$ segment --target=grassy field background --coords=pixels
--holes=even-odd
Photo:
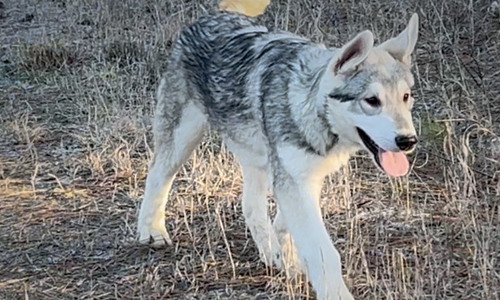
[[[0,0],[0,299],[316,299],[304,278],[287,279],[279,270],[265,267],[258,259],[257,249],[244,222],[241,210],[242,182],[238,164],[213,132],[180,171],[174,183],[171,201],[166,211],[167,226],[175,245],[157,250],[136,244],[136,221],[152,149],[151,120],[155,105],[154,95],[171,46],[181,27],[217,6],[219,1],[181,0]],[[402,31],[413,12],[420,14],[421,26],[414,61],[416,107],[414,117],[422,142],[413,157],[414,164],[410,176],[395,180],[382,175],[365,155],[354,158],[345,170],[326,179],[322,200],[325,221],[333,242],[341,253],[346,281],[356,299],[500,299],[500,8],[495,0],[397,0],[317,0],[274,0],[260,20],[271,29],[285,29],[331,46],[340,46],[362,30],[371,29],[378,43]]]

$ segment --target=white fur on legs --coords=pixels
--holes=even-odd
[[[281,247],[282,258],[284,270],[288,277],[294,277],[302,272],[303,273],[307,273],[307,268],[303,261],[299,258],[296,247],[287,227],[286,226],[284,218],[279,205],[273,225],[276,234]],[[323,179],[322,176],[311,176],[308,180],[308,184],[304,186],[311,198],[315,200],[314,203],[316,208],[321,216],[320,197]]]
[[[303,150],[292,147],[277,148],[280,161],[279,169],[275,171],[274,193],[286,228],[290,234],[296,247],[299,258],[303,263],[308,277],[317,293],[319,300],[354,300],[343,281],[340,255],[333,245],[324,225],[319,206],[319,195],[325,166],[329,165],[328,161],[312,156],[303,155]]]
[[[268,214],[268,203],[267,196],[269,184],[268,171],[268,147],[259,125],[245,127],[237,136],[224,136],[224,140],[230,151],[235,154],[242,167],[243,179],[243,198],[242,202],[243,212],[246,223],[250,230],[253,239],[257,245],[262,261],[269,266],[273,263],[278,267],[281,267],[281,257],[279,244]]]
[[[196,146],[200,142],[203,135],[205,122],[205,117],[199,109],[193,104],[189,104],[183,110],[180,122],[175,128],[168,128],[173,132],[164,132],[166,125],[162,124],[156,124],[155,133],[155,154],[151,168],[147,178],[145,196],[141,205],[138,222],[139,241],[142,243],[149,243],[150,239],[153,239],[153,245],[159,246],[172,243],[165,227],[165,218],[164,213],[173,179],[178,169],[189,157]],[[162,122],[162,120],[157,120],[157,122]]]
[[[146,189],[144,199],[141,205],[138,224],[139,240],[142,243],[149,243],[151,238],[153,241],[153,246],[161,246],[165,244],[172,244],[170,237],[165,228],[165,208],[168,198],[168,194],[172,185],[173,177],[171,174],[167,179],[165,174],[168,170],[159,163],[154,163],[148,174],[146,184]]]
[[[282,263],[282,267],[285,272],[287,277],[293,278],[303,272],[307,271],[305,267],[300,260],[298,256],[296,248],[285,224],[283,216],[278,207],[277,213],[273,223],[273,227],[280,245],[281,251]]]
[[[318,295],[318,299],[325,300],[350,300],[354,299],[346,287],[342,277],[340,255],[331,242],[322,220],[321,216],[315,206],[314,200],[302,190],[296,186],[288,185],[285,187],[275,187],[275,193],[283,215],[285,223],[295,243],[300,260],[302,260],[307,269],[307,274]]]
[[[266,168],[245,165],[242,166],[243,176],[243,199],[242,203],[244,216],[253,238],[258,247],[261,258],[264,263],[269,266],[273,263],[278,267],[281,267],[280,248],[279,244],[268,215],[267,200],[268,182]]]

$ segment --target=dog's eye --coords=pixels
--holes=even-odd
[[[403,99],[403,100],[406,104],[407,101],[408,103],[409,95],[408,93],[405,93]]]
[[[375,96],[368,98],[364,99],[366,103],[367,102],[370,106],[376,107],[379,107],[381,104],[380,100],[376,97]]]

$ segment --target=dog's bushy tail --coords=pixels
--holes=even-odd
[[[266,7],[270,4],[270,0],[221,0],[219,8],[220,10],[236,12],[252,17],[258,16],[264,12]]]

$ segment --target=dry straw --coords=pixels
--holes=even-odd
[[[241,211],[241,177],[237,163],[213,131],[188,163],[182,167],[174,183],[172,200],[166,212],[167,225],[175,246],[157,250],[135,244],[138,207],[144,192],[144,181],[152,151],[151,120],[155,103],[154,94],[170,48],[182,25],[193,21],[207,10],[217,9],[219,1],[181,0],[75,0],[1,0],[0,13],[0,299],[117,299],[314,299],[314,295],[304,278],[287,279],[279,270],[266,268],[258,259],[257,250],[244,223]],[[284,29],[336,47],[362,30],[371,29],[379,42],[402,30],[413,11],[418,13],[422,22],[415,57],[415,119],[422,141],[410,176],[393,181],[380,174],[366,157],[356,157],[342,174],[326,179],[322,197],[325,222],[344,263],[345,279],[357,299],[500,299],[500,96],[500,23],[498,6],[488,0],[346,1],[275,0],[259,19],[272,29]]]

